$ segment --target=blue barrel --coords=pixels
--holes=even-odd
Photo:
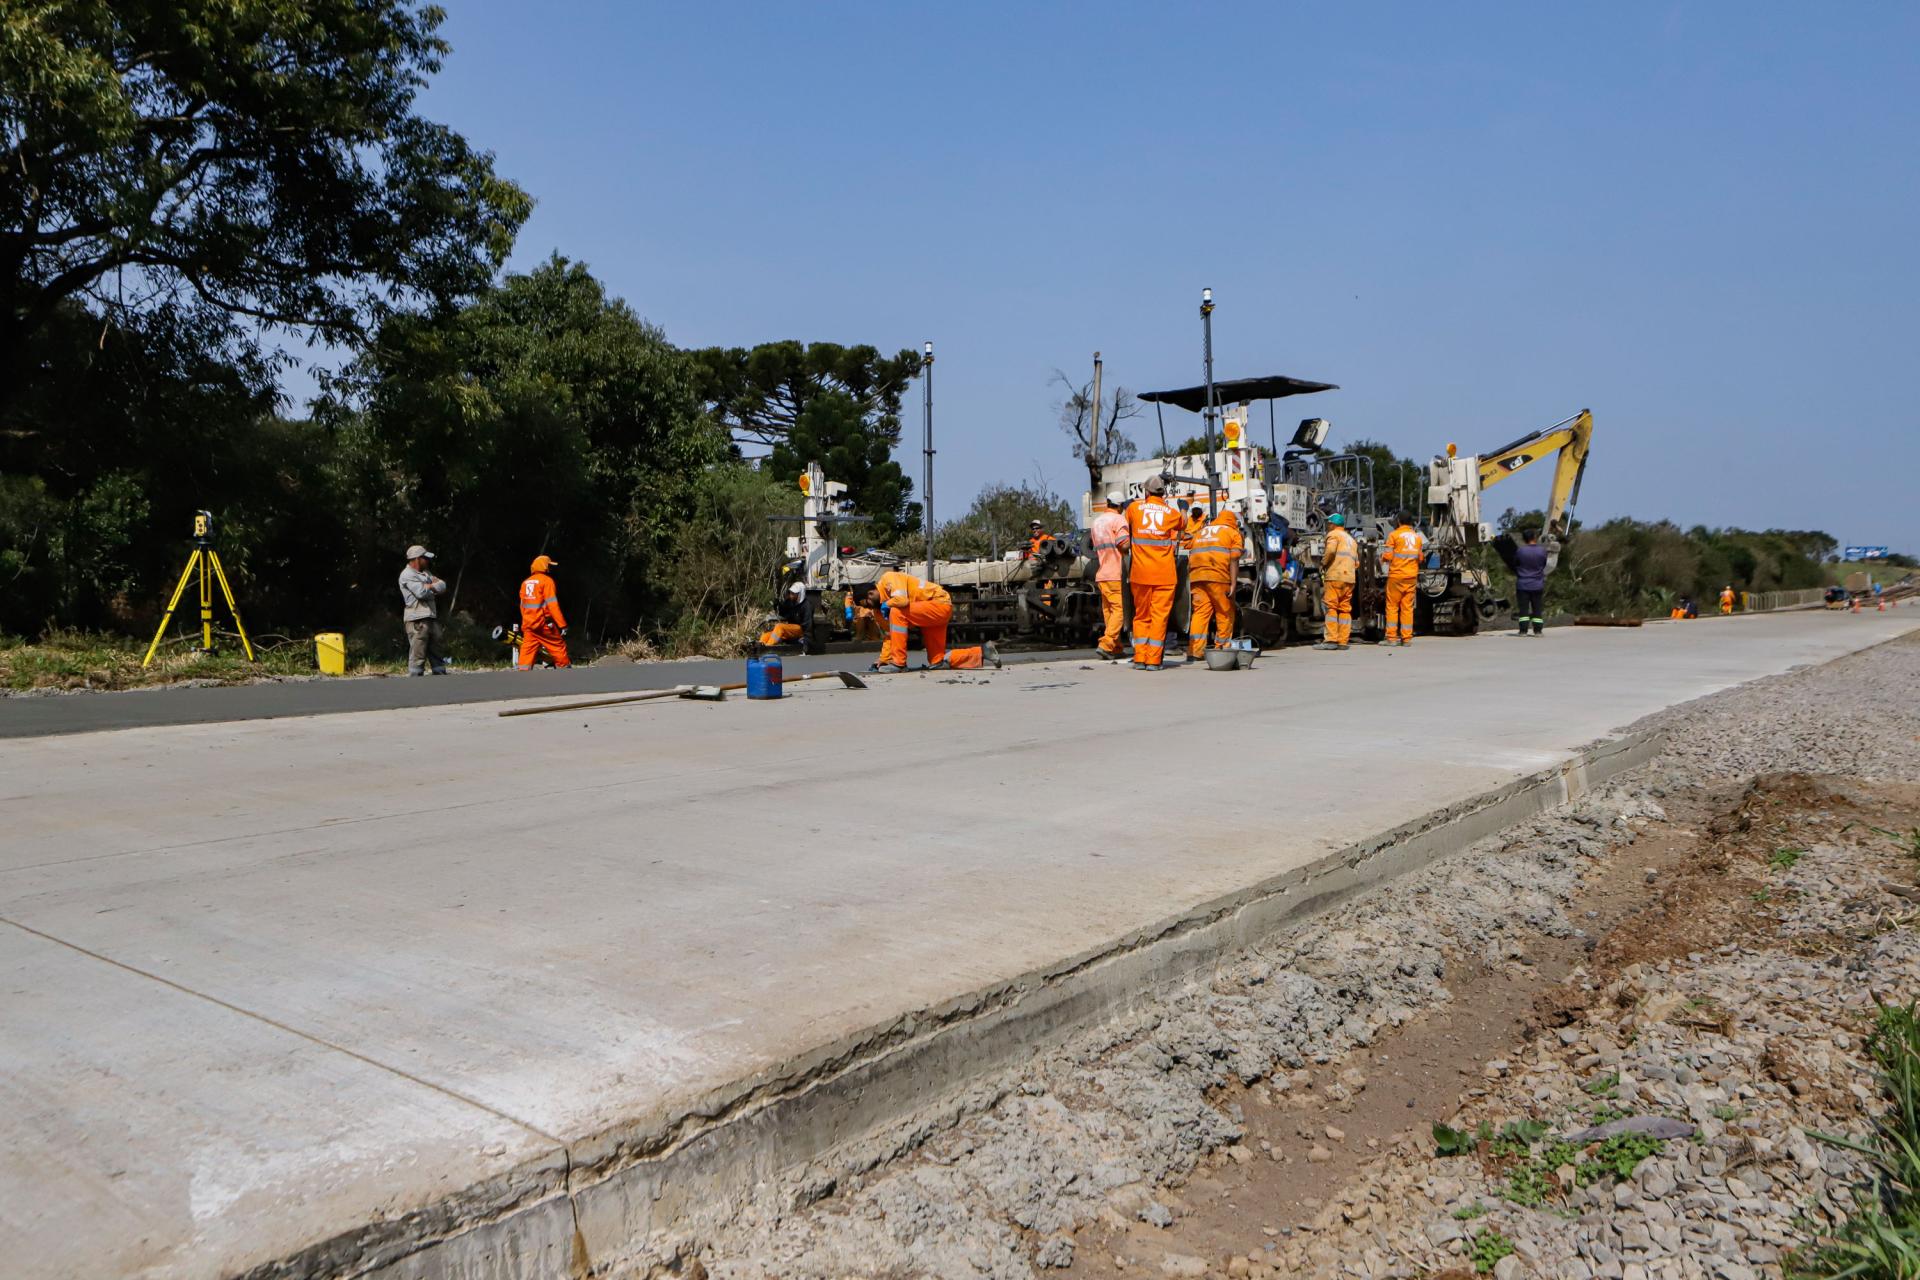
[[[776,699],[783,696],[783,667],[779,656],[772,654],[751,658],[747,662],[747,696],[751,699]]]

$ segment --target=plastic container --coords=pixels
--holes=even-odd
[[[320,633],[315,636],[316,658],[319,670],[323,675],[336,676],[344,675],[346,658],[343,633]]]
[[[783,696],[783,665],[778,655],[764,655],[747,659],[746,690],[749,699],[777,699]]]

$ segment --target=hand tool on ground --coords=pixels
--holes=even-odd
[[[748,684],[744,681],[720,685],[708,685],[683,688],[679,696],[695,700],[723,700],[727,692],[745,689]],[[810,680],[836,678],[842,681],[844,687],[852,689],[865,689],[869,687],[861,678],[848,671],[838,670],[785,677],[782,683],[787,685]]]
[[[549,712],[595,708],[665,698],[683,696],[696,686],[678,685],[670,688],[610,698],[543,706],[517,708],[496,712],[499,717],[522,716]]]

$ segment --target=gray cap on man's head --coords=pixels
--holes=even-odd
[[[434,554],[423,546],[415,543],[406,550],[405,557],[408,561],[418,558],[434,559]]]
[[[1148,477],[1144,487],[1147,493],[1157,495],[1165,493],[1167,486],[1165,478],[1158,474]]]

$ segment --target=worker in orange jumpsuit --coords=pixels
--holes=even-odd
[[[1029,540],[1022,553],[1022,559],[1034,559],[1040,556],[1042,548],[1053,536],[1046,530],[1042,521],[1034,519],[1029,522]]]
[[[1233,637],[1235,622],[1233,591],[1243,547],[1243,537],[1235,511],[1223,508],[1193,536],[1189,553],[1189,579],[1191,594],[1191,613],[1189,628],[1189,656],[1196,661],[1204,657],[1210,626],[1218,648]]]
[[[1386,576],[1387,643],[1404,647],[1409,645],[1414,633],[1414,600],[1419,571],[1426,552],[1426,539],[1414,526],[1411,514],[1401,513],[1397,527],[1387,537],[1380,550],[1380,562]]]
[[[851,589],[845,596],[846,616],[854,641],[884,640],[883,625],[877,611],[856,601],[855,594]]]
[[[930,667],[978,668],[984,663],[998,667],[1002,664],[992,643],[948,650],[945,637],[953,614],[951,597],[945,588],[898,571],[888,571],[867,588],[863,600],[869,607],[886,610],[888,630],[879,661],[870,669],[884,674],[906,671],[909,628],[920,629]]]
[[[1103,660],[1117,660],[1121,657],[1120,638],[1125,618],[1123,575],[1123,558],[1130,541],[1125,511],[1126,501],[1119,491],[1109,491],[1106,496],[1106,509],[1094,518],[1091,529],[1091,543],[1097,557],[1096,586],[1100,596],[1103,616],[1103,632],[1097,644],[1097,652]]]
[[[518,592],[522,635],[518,666],[529,670],[534,666],[537,655],[544,652],[557,668],[570,667],[566,636],[566,622],[557,599],[557,590],[550,572],[558,563],[542,554],[532,561],[530,576],[523,581]]]
[[[804,631],[800,624],[783,621],[774,621],[770,627],[759,635],[758,642],[762,647],[770,647],[797,642],[803,637]]]
[[[1357,571],[1358,550],[1356,540],[1344,529],[1344,516],[1336,513],[1329,516],[1322,561],[1324,620],[1324,638],[1314,648],[1345,652],[1349,646],[1352,604]]]
[[[1732,587],[1729,585],[1724,587],[1719,597],[1720,610],[1723,615],[1729,615],[1734,612],[1735,600],[1735,594]]]
[[[1162,670],[1166,631],[1178,578],[1177,552],[1184,525],[1180,514],[1165,499],[1166,482],[1157,474],[1146,481],[1145,496],[1130,503],[1125,512],[1131,555],[1129,578],[1133,610],[1133,668],[1143,670]]]

